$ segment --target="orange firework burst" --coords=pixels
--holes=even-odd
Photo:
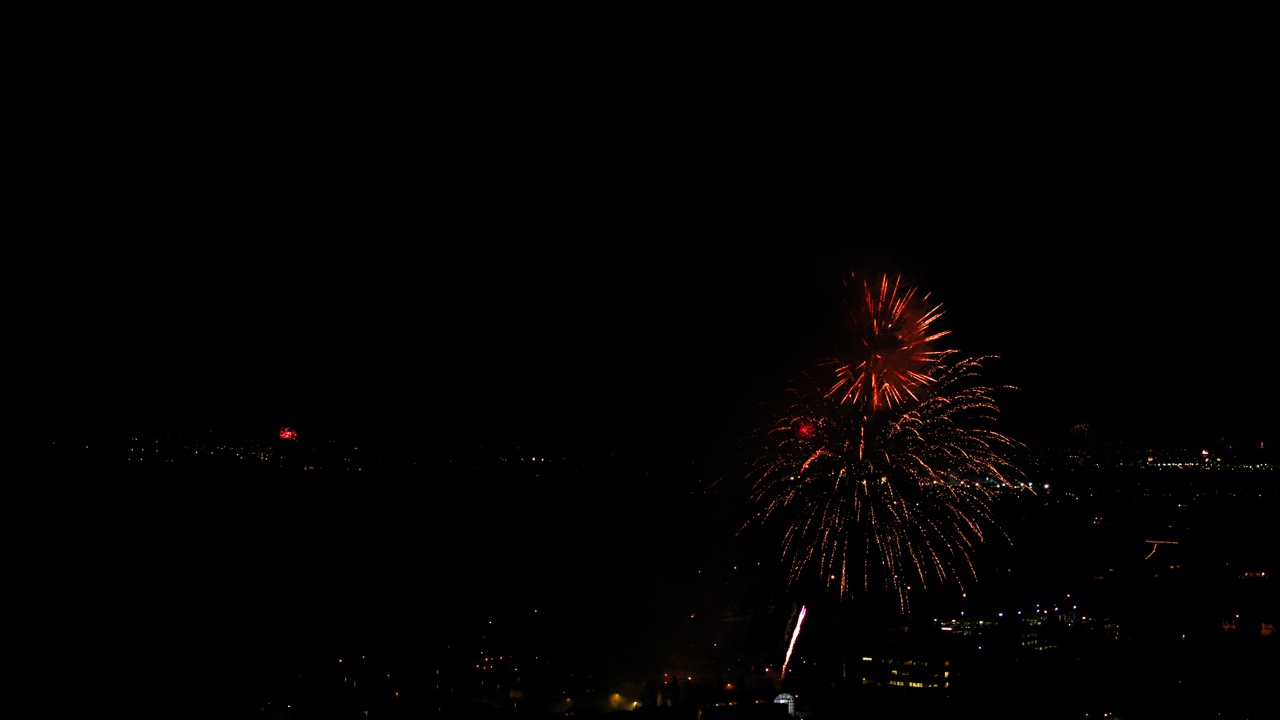
[[[915,288],[903,284],[900,277],[891,281],[885,274],[876,285],[864,281],[860,287],[851,282],[846,283],[849,319],[854,331],[853,349],[847,356],[828,360],[823,364],[832,370],[836,380],[828,392],[840,402],[861,405],[865,412],[874,413],[920,399],[918,393],[934,382],[932,372],[946,352],[935,348],[935,342],[950,332],[936,331],[931,326],[942,314],[940,305],[930,305],[928,294],[918,296]]]
[[[861,355],[821,364],[790,388],[793,401],[752,439],[749,499],[757,511],[747,525],[776,520],[783,524],[783,550],[793,583],[812,572],[846,598],[858,584],[866,591],[875,582],[896,593],[902,610],[908,612],[908,592],[917,580],[922,590],[932,582],[957,581],[963,592],[966,579],[977,579],[972,553],[997,527],[991,512],[996,493],[1003,488],[1025,488],[1005,454],[1021,445],[993,429],[998,411],[994,389],[979,382],[985,357],[956,359],[955,352],[932,347],[944,334],[929,327],[940,314],[937,305],[922,312],[913,309],[914,291],[885,279],[877,292],[864,285],[865,315],[855,318]]]

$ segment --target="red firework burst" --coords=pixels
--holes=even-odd
[[[756,511],[747,524],[781,522],[782,548],[793,583],[810,574],[847,597],[859,584],[865,590],[878,583],[897,595],[902,611],[908,611],[910,589],[955,580],[963,593],[966,579],[976,579],[974,553],[992,534],[1003,535],[991,512],[998,490],[1027,487],[1005,453],[1022,445],[996,430],[996,389],[980,381],[986,357],[957,359],[956,351],[936,348],[936,341],[949,333],[932,327],[942,310],[902,282],[886,276],[874,284],[851,285],[850,318],[855,333],[850,353],[821,363],[790,388],[792,400],[750,439],[749,498]]]
[[[915,288],[904,284],[900,276],[892,279],[884,274],[877,283],[863,281],[860,285],[851,276],[846,282],[848,319],[854,330],[855,341],[850,351],[843,356],[825,361],[837,377],[828,394],[842,404],[849,403],[860,406],[867,415],[919,400],[919,392],[934,382],[932,372],[946,352],[936,347],[936,341],[950,333],[945,330],[934,330],[932,326],[942,315],[941,306],[930,303],[928,294],[919,295]]]

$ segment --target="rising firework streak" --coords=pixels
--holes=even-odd
[[[806,607],[802,606],[796,622],[795,628],[793,632],[779,676],[779,680],[783,679],[797,638],[800,631],[801,626],[806,614]]]

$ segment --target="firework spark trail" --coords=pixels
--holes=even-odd
[[[887,276],[878,283],[852,287],[849,313],[857,336],[849,354],[821,362],[789,389],[792,403],[752,437],[748,499],[758,510],[742,527],[779,520],[783,525],[782,554],[789,562],[788,576],[793,584],[811,571],[843,598],[851,594],[851,569],[861,567],[865,591],[878,576],[906,613],[911,586],[953,581],[965,592],[962,576],[977,579],[973,551],[996,529],[992,509],[997,493],[1007,488],[1029,489],[1016,481],[1019,474],[1004,454],[1022,445],[989,427],[998,419],[997,390],[980,382],[984,363],[992,356],[958,359],[956,351],[938,348],[935,342],[949,333],[932,327],[943,312],[911,288]]]
[[[779,676],[779,681],[784,678],[794,647],[797,638],[806,614],[806,606],[802,606],[797,619],[795,628],[794,628]]]

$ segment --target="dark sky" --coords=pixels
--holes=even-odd
[[[607,11],[571,4],[333,3],[21,5],[22,151],[28,189],[4,266],[8,428],[44,436],[212,428],[268,438],[283,424],[309,434],[385,439],[387,445],[530,436],[585,438],[602,447],[643,452],[651,467],[724,451],[791,376],[840,342],[841,281],[854,269],[901,273],[943,305],[950,344],[968,355],[995,355],[990,380],[1019,387],[1004,404],[1007,433],[1030,440],[1058,440],[1075,424],[1150,444],[1275,441],[1276,105],[1264,64],[1273,47],[1267,10],[1255,5],[1035,5],[779,3],[619,4]]]
[[[1007,406],[1014,434],[1055,433],[1078,423],[1156,438],[1168,430],[1193,443],[1230,433],[1252,442],[1275,433],[1274,302],[1269,246],[1274,240],[1275,103],[1265,91],[1257,7],[1178,5],[1153,18],[1141,7],[1046,6],[1038,11],[979,5],[695,5],[623,4],[610,13],[577,5],[325,4],[305,12],[292,4],[194,5],[102,5],[65,16],[32,12],[30,175],[36,195],[7,275],[16,400],[57,424],[92,426],[110,419],[265,427],[329,425],[420,432],[547,419],[589,432],[657,428],[660,436],[722,429],[835,339],[841,278],[866,264],[907,275],[946,307],[952,342],[967,353],[1001,355],[998,371],[1022,390]]]
[[[1273,269],[1276,103],[1267,89],[1267,11],[1257,6],[1068,5],[620,3],[608,9],[571,3],[337,3],[20,5],[26,108],[22,150],[30,189],[5,268],[9,426],[43,436],[209,429],[269,438],[280,428],[405,446],[529,437],[579,439],[660,465],[724,453],[795,374],[842,342],[840,284],[854,269],[901,273],[944,306],[948,343],[968,355],[995,355],[988,380],[1019,388],[1003,396],[1005,432],[1020,439],[1056,441],[1081,422],[1105,436],[1154,444],[1272,441],[1277,430]]]

